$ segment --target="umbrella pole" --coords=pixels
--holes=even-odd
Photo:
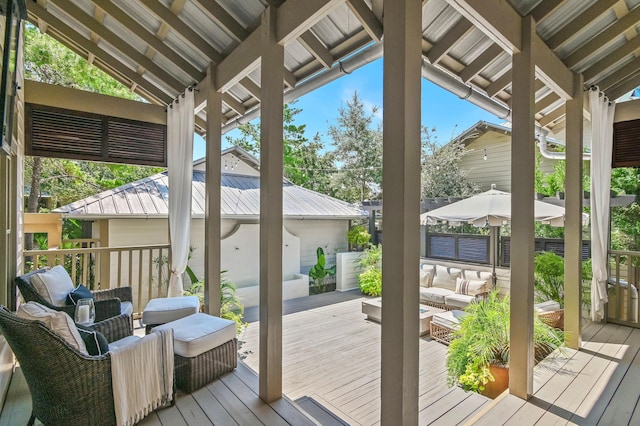
[[[491,226],[490,231],[490,260],[492,267],[492,275],[493,287],[495,288],[497,283],[496,264],[498,260],[498,253],[499,231],[499,227],[495,226]]]

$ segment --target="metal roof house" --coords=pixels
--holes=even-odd
[[[162,136],[167,107],[188,88],[197,90],[194,110],[196,126],[207,138],[207,187],[205,227],[208,312],[218,313],[221,225],[221,134],[241,122],[261,115],[260,352],[259,398],[269,403],[282,400],[282,224],[283,220],[282,149],[282,104],[383,56],[384,191],[385,210],[384,312],[381,330],[381,424],[417,425],[419,420],[418,365],[418,311],[420,110],[422,101],[420,87],[423,77],[512,123],[512,225],[512,250],[520,255],[512,262],[510,396],[526,400],[534,394],[533,337],[533,193],[536,125],[554,136],[563,135],[567,147],[566,222],[565,315],[568,346],[579,349],[582,335],[579,255],[581,244],[583,121],[591,118],[584,91],[595,85],[611,102],[640,85],[640,0],[140,0],[26,0],[29,21],[139,94],[147,103],[122,100],[23,80],[22,50],[18,47],[15,125],[8,137],[10,155],[0,157],[0,206],[0,258],[0,304],[13,304],[16,293],[11,280],[22,271],[22,172],[24,155],[44,155],[143,164],[162,164],[167,161]],[[637,125],[640,109],[636,101],[617,106],[614,121]],[[637,159],[637,140],[621,156]],[[489,414],[484,418],[488,425],[501,417]]]
[[[168,203],[171,192],[166,171],[77,201],[56,209],[54,213],[63,213],[63,217],[91,221],[94,237],[98,237],[112,247],[168,243]],[[260,185],[259,161],[238,146],[223,150],[221,161],[221,189],[222,269],[227,271],[227,278],[238,286],[240,296],[246,307],[257,303],[256,296],[247,294],[245,288],[257,286],[259,279],[259,266],[257,249],[259,241]],[[324,247],[329,262],[335,262],[335,252],[347,251],[346,235],[351,219],[366,219],[366,212],[353,205],[301,187],[283,179],[283,204],[284,234],[288,240],[287,255],[283,260],[284,280],[291,280],[294,275],[305,274],[316,262],[316,247]],[[193,250],[189,263],[196,275],[202,277],[204,273],[204,230],[206,183],[205,163],[201,160],[195,160],[192,187],[192,210],[191,243]],[[302,283],[298,292],[286,294],[285,298],[300,297],[309,293]],[[114,286],[116,277],[112,276],[111,281]]]

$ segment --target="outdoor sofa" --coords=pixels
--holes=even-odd
[[[461,310],[471,303],[482,298],[486,297],[492,286],[492,272],[456,268],[435,264],[420,264],[420,303],[447,310]]]

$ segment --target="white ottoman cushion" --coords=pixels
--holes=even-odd
[[[455,329],[459,328],[459,318],[465,315],[465,311],[456,310],[434,314],[431,321],[435,324],[443,327],[451,329]]]
[[[236,338],[236,323],[233,321],[217,317],[202,313],[197,313],[187,317],[153,328],[153,332],[164,329],[173,329],[174,335],[174,353],[186,358],[192,358],[217,347]]]
[[[161,298],[151,299],[146,306],[142,315],[142,323],[146,325],[163,324],[180,319],[199,312],[199,299],[195,296],[181,296],[183,297],[165,298]]]

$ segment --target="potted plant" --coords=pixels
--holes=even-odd
[[[360,225],[355,225],[349,229],[347,235],[347,239],[350,251],[362,251],[370,241],[371,235],[364,226]]]
[[[449,385],[460,385],[464,390],[473,391],[494,398],[508,387],[510,308],[508,297],[502,298],[493,290],[486,299],[470,304],[465,310],[466,314],[460,320],[460,328],[455,333],[449,349],[447,360],[448,380]],[[563,344],[563,331],[546,326],[536,315],[534,325],[535,359],[537,363]]]
[[[313,281],[313,287],[316,287],[311,289],[312,294],[324,293],[327,289],[325,282],[325,280],[328,276],[333,277],[336,273],[336,265],[326,269],[326,258],[323,249],[319,246],[316,251],[317,255],[317,263],[311,268],[309,272],[309,276]]]

